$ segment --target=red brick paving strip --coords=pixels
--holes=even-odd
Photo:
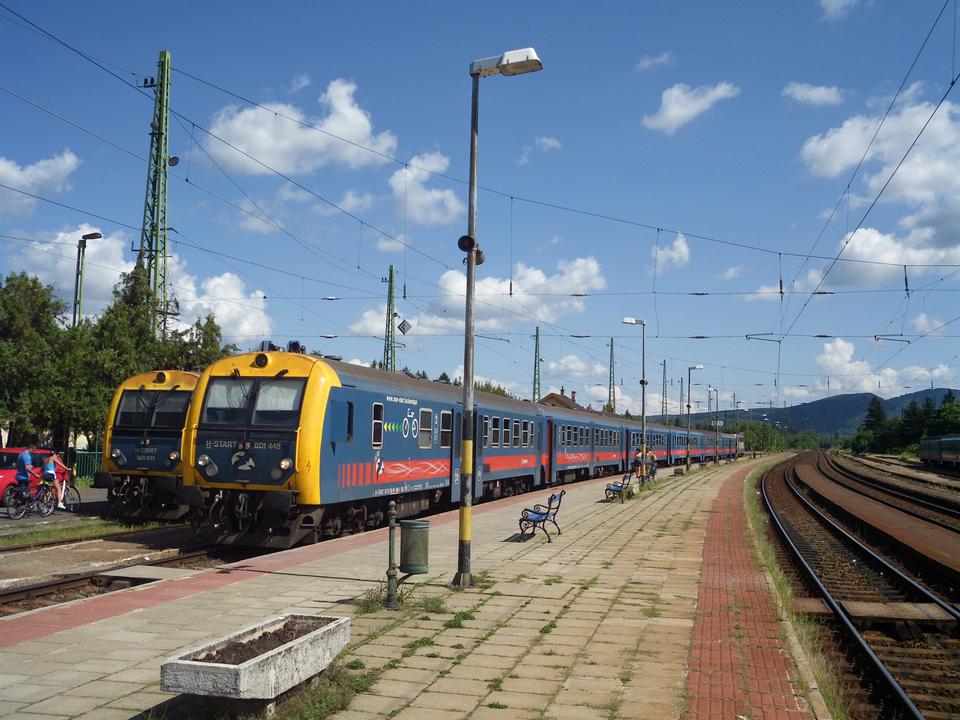
[[[696,619],[693,633],[687,689],[688,705],[687,720],[735,720],[738,716],[749,719],[806,720],[812,717],[798,688],[790,679],[797,675],[792,659],[780,644],[780,628],[769,589],[750,540],[743,502],[743,483],[749,468],[734,473],[724,484],[715,501],[706,533]]]

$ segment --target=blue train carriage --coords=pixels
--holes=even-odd
[[[941,437],[929,438],[921,440],[919,456],[923,463],[927,464],[960,466],[960,435],[950,435]]]
[[[137,374],[124,380],[116,390],[107,416],[101,472],[95,473],[93,487],[108,490],[108,508],[112,514],[128,520],[180,520],[186,515],[188,508],[176,502],[176,494],[182,482],[183,469],[181,459],[184,423],[191,398],[199,377],[197,373],[172,370],[163,370]]]
[[[544,406],[544,431],[546,440],[544,451],[544,476],[549,484],[559,484],[581,480],[623,470],[626,464],[625,450],[626,432],[624,420],[616,416],[549,406]]]

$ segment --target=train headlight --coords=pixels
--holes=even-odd
[[[203,468],[210,464],[211,462],[210,458],[206,454],[202,454],[197,458],[196,463],[197,467]]]
[[[218,474],[219,470],[218,466],[206,454],[201,454],[196,461],[196,465],[205,477],[212,478]]]
[[[168,457],[171,462],[176,462],[180,459],[180,455],[178,451],[175,450],[170,452]]]
[[[288,458],[282,458],[279,463],[279,469],[284,471],[289,470],[292,466],[292,460]]]
[[[270,472],[271,479],[275,481],[279,481],[282,479],[283,471],[278,467],[273,467]]]

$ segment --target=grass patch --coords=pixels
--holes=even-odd
[[[848,720],[850,701],[844,694],[840,679],[824,653],[820,638],[820,629],[818,624],[808,617],[793,612],[793,595],[790,583],[780,568],[775,551],[766,534],[766,528],[769,521],[766,510],[762,505],[759,489],[759,481],[763,473],[778,463],[774,462],[758,468],[751,472],[744,485],[744,503],[748,521],[759,549],[761,562],[773,579],[774,589],[784,609],[786,618],[794,630],[823,698],[832,716],[837,720]]]
[[[346,668],[352,670],[358,670],[365,669],[366,667],[365,663],[359,659],[355,659],[346,664]]]
[[[483,570],[473,574],[473,577],[476,587],[481,590],[486,590],[492,587],[495,583],[495,581],[492,577],[490,571],[486,570]]]
[[[404,647],[411,650],[415,650],[420,647],[431,646],[435,644],[432,638],[428,637],[422,637],[410,642],[405,644]]]
[[[356,695],[364,692],[377,681],[381,672],[374,670],[361,674],[349,673],[344,667],[334,664],[321,674],[316,684],[295,693],[280,704],[274,717],[278,720],[320,720],[346,708]]]
[[[487,705],[488,708],[495,709],[508,709],[508,706],[502,703],[498,702],[492,702]]]
[[[38,545],[53,541],[81,540],[108,536],[133,531],[148,530],[166,526],[155,522],[133,525],[111,520],[103,520],[91,518],[89,524],[64,526],[26,532],[0,538],[0,548],[23,545]]]
[[[498,691],[502,691],[503,679],[501,678],[493,678],[487,680],[487,688],[491,690]]]
[[[545,625],[538,631],[542,634],[548,634],[552,632],[557,626],[557,622],[552,620],[551,622]]]
[[[612,567],[613,563],[613,562],[609,560],[605,560],[604,562],[603,560],[602,566],[604,569],[608,569]]]
[[[429,613],[445,613],[446,611],[445,599],[443,597],[435,596],[422,598],[419,602],[419,608],[423,611]]]
[[[543,582],[546,585],[551,585],[558,584],[562,582],[563,578],[558,576],[554,576],[549,578],[544,579]]]
[[[92,488],[94,477],[88,475],[75,478],[74,482],[74,486],[79,489],[84,488]]]
[[[453,617],[444,622],[444,628],[457,629],[462,628],[464,622],[475,619],[474,614],[470,611],[461,611],[456,613]]]
[[[598,583],[598,578],[599,577],[595,576],[580,584],[580,589],[585,590],[590,589]]]

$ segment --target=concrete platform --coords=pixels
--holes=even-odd
[[[353,616],[351,642],[341,660],[361,659],[367,669],[384,668],[379,681],[337,716],[340,720],[367,720],[391,715],[397,718],[646,718],[710,717],[811,718],[791,658],[781,646],[777,615],[742,521],[742,480],[754,463],[747,461],[677,477],[662,475],[657,488],[623,504],[601,502],[606,479],[569,485],[558,520],[564,533],[548,544],[542,534],[518,543],[515,539],[520,508],[544,500],[549,490],[481,505],[473,509],[473,569],[485,582],[483,588],[456,593],[446,586],[457,567],[457,512],[431,517],[430,575],[421,577],[413,598],[442,597],[444,612],[405,611],[356,614],[361,597],[380,583],[387,565],[385,529],[259,558],[0,621],[0,718],[204,718],[207,708],[185,697],[159,692],[160,664],[171,656],[274,614],[295,613]],[[448,624],[455,612],[467,610],[474,618]]]
[[[146,565],[134,565],[123,568],[105,571],[98,574],[102,577],[153,581],[185,578],[194,575],[196,571],[187,569]]]

